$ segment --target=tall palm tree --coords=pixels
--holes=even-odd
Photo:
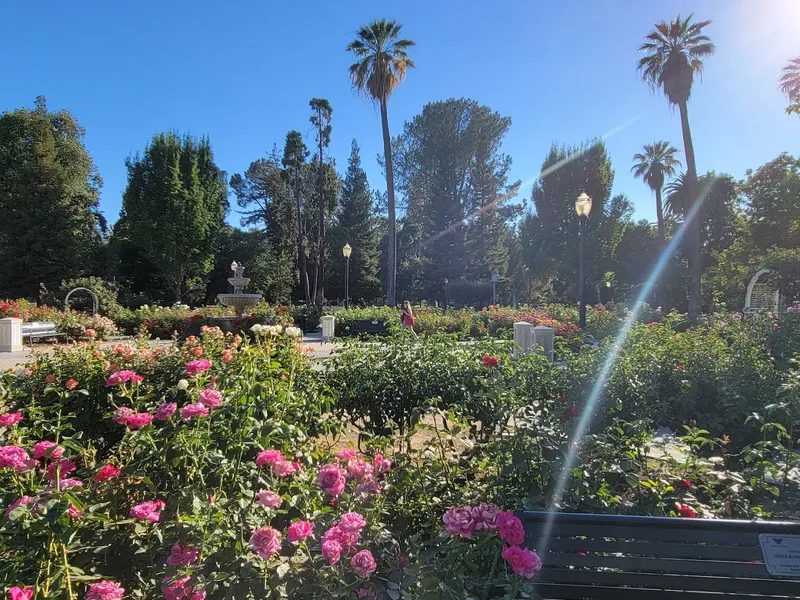
[[[703,28],[710,24],[711,20],[692,22],[692,15],[684,19],[679,16],[669,23],[663,21],[655,25],[655,30],[646,36],[646,42],[639,47],[644,56],[638,61],[638,68],[644,81],[655,90],[661,90],[671,103],[678,106],[680,112],[686,162],[686,179],[689,196],[694,203],[698,197],[697,172],[687,108],[695,75],[701,75],[703,68],[703,59],[713,54],[714,46],[709,37],[702,33]],[[688,223],[687,240],[689,246],[690,284],[688,304],[690,318],[699,317],[701,305],[701,282],[700,231],[698,219],[694,218]]]
[[[675,157],[679,150],[665,141],[659,141],[652,144],[645,144],[643,148],[644,153],[638,153],[633,156],[634,164],[632,170],[635,176],[640,178],[655,192],[658,234],[661,241],[665,241],[664,215],[662,201],[662,190],[666,177],[672,177],[675,173],[675,168],[681,166],[681,162]]]
[[[349,67],[353,88],[379,104],[381,114],[388,203],[388,241],[389,245],[388,258],[387,304],[394,306],[396,302],[396,218],[395,195],[392,156],[387,107],[388,99],[399,84],[405,77],[407,70],[415,66],[406,51],[416,43],[398,37],[403,26],[394,21],[382,19],[372,22],[358,30],[356,39],[347,46],[347,50],[355,55],[357,61]]]
[[[787,114],[795,113],[800,115],[800,56],[790,60],[783,70],[783,74],[780,80],[780,89],[788,97],[789,105],[786,109]]]

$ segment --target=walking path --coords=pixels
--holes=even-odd
[[[68,349],[72,344],[62,344],[58,345],[48,344],[40,344],[31,349],[28,345],[20,352],[0,352],[0,371],[12,370],[22,366],[31,361],[39,354],[52,354],[56,348]],[[314,352],[309,355],[313,359],[323,359],[328,358],[333,350],[341,344],[334,342],[322,342],[321,331],[303,336],[303,345],[314,348]],[[107,348],[120,343],[128,343],[134,340],[130,338],[101,343],[101,348]],[[171,345],[171,340],[150,340],[151,347]]]

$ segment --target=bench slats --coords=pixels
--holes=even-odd
[[[659,574],[717,575],[732,577],[761,578],[770,577],[764,564],[755,564],[710,560],[697,560],[669,558],[617,556],[609,555],[594,555],[586,556],[547,552],[542,558],[545,564],[550,565],[584,567],[598,567]]]
[[[760,549],[754,546],[721,546],[701,544],[686,545],[686,544],[637,541],[612,541],[600,539],[558,538],[552,538],[546,545],[549,551],[573,552],[600,553],[620,553],[628,555],[636,555],[667,558],[704,558],[745,562],[754,561],[762,562],[763,558]],[[529,544],[532,548],[541,547],[540,540],[534,540]]]
[[[718,577],[710,576],[696,576],[661,574],[649,574],[629,572],[588,569],[569,569],[545,567],[536,577],[535,581],[560,585],[573,584],[595,585],[628,589],[644,588],[677,591],[690,594],[698,592],[737,593],[769,597],[797,597],[800,592],[800,582],[791,580]],[[650,594],[642,594],[642,589],[638,589],[634,597],[651,599]],[[554,599],[562,596],[553,595]]]
[[[544,567],[534,580],[542,597],[554,600],[584,600],[588,599],[639,600],[706,598],[800,598],[800,578],[784,578],[771,576],[765,567],[759,541],[759,534],[800,535],[800,523],[762,522],[627,516],[623,515],[598,515],[520,511],[526,531],[526,546],[538,551]],[[549,539],[541,539],[547,528]]]
[[[689,527],[682,529],[675,528],[661,529],[655,526],[626,528],[619,525],[577,525],[557,523],[550,533],[555,536],[562,537],[569,536],[573,537],[626,539],[631,541],[642,540],[653,542],[704,542],[717,545],[734,544],[749,546],[753,546],[758,541],[752,533],[733,529],[721,529],[711,535],[708,531],[698,530]],[[542,533],[543,525],[531,525],[526,531],[537,535]]]
[[[640,600],[645,597],[649,600],[688,600],[692,598],[703,600],[754,600],[760,597],[749,594],[735,593],[725,594],[696,591],[692,592],[655,589],[629,589],[613,587],[595,586],[585,586],[569,584],[541,584],[536,591],[545,599],[552,600]],[[772,598],[797,598],[793,595],[782,596],[771,595]]]

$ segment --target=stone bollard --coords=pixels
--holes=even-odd
[[[0,352],[20,352],[23,350],[22,341],[22,332],[21,327],[22,323],[22,319],[14,318],[4,318],[0,320]]]
[[[322,327],[322,335],[323,341],[328,341],[332,340],[335,336],[335,317],[332,315],[325,315],[321,317]]]
[[[554,362],[554,339],[555,331],[553,328],[545,326],[539,326],[532,328],[533,345],[542,349],[541,352],[550,362]]]
[[[530,351],[533,345],[532,325],[527,322],[515,322],[513,326],[514,330],[514,341],[516,346],[514,350],[514,359],[521,353],[526,353]]]

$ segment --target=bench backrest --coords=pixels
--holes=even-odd
[[[565,600],[601,599],[618,600],[644,599],[649,600],[721,598],[800,598],[800,578],[775,577],[767,571],[759,542],[759,534],[800,535],[800,523],[763,522],[534,512],[522,510],[519,514],[526,528],[526,546],[539,552],[543,565],[542,571],[536,575],[537,591],[543,598]],[[552,518],[549,540],[542,539],[547,520]]]
[[[351,333],[366,333],[381,334],[388,333],[388,329],[385,322],[381,320],[355,320],[351,322]]]
[[[43,335],[49,333],[56,333],[56,328],[54,322],[40,322],[34,321],[23,323],[21,326],[23,335]]]

